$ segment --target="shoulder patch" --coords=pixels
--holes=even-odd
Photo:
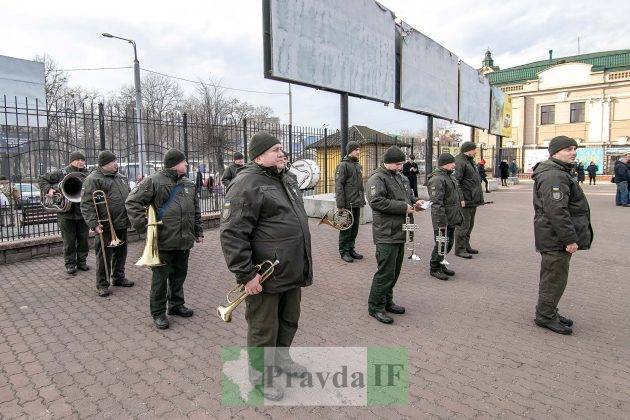
[[[226,200],[223,205],[221,216],[223,220],[227,220],[229,217],[231,213],[231,205],[229,200]]]
[[[374,197],[376,194],[376,185],[371,185],[369,193],[370,197]]]
[[[551,195],[552,199],[556,201],[558,201],[562,200],[563,196],[563,192],[561,191],[560,186],[553,186],[552,188]]]

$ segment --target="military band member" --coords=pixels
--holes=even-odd
[[[368,202],[373,211],[373,239],[376,246],[376,257],[378,269],[373,278],[368,304],[368,313],[380,322],[389,324],[394,321],[386,312],[397,314],[405,314],[405,308],[394,303],[393,298],[393,290],[400,273],[404,257],[406,232],[402,230],[402,226],[406,221],[407,215],[413,214],[415,208],[424,202],[414,197],[407,179],[401,173],[405,157],[401,149],[396,146],[392,146],[385,152],[383,164],[367,181]]]
[[[67,272],[72,275],[76,274],[77,270],[88,271],[89,267],[86,262],[89,248],[88,244],[89,230],[81,213],[80,203],[72,203],[70,209],[66,212],[57,213],[58,225],[62,236],[64,253],[64,261]],[[78,150],[70,154],[69,161],[69,165],[64,168],[42,175],[39,179],[39,186],[41,193],[52,197],[55,192],[60,192],[59,184],[68,173],[77,172],[83,173],[87,175],[86,162],[84,154]]]
[[[347,154],[342,160],[336,169],[335,182],[335,193],[336,205],[339,210],[346,209],[352,212],[353,216],[353,223],[350,229],[339,231],[339,252],[342,260],[348,263],[358,260],[363,259],[363,256],[355,251],[355,242],[358,234],[360,222],[360,213],[361,209],[366,203],[364,193],[362,167],[359,162],[360,146],[358,142],[350,141],[347,146]]]
[[[438,255],[438,243],[436,240],[430,261],[430,275],[441,280],[448,280],[450,276],[456,275],[454,271],[449,269],[443,264],[445,256],[450,252],[453,246],[455,227],[460,225],[463,218],[461,213],[462,199],[461,192],[457,182],[453,175],[455,167],[455,159],[450,153],[444,153],[439,155],[437,164],[438,166],[433,173],[428,176],[427,182],[428,192],[432,203],[431,210],[431,215],[434,234],[434,238],[438,236],[440,228],[445,232],[448,239],[445,255]]]
[[[461,209],[463,218],[462,224],[455,229],[456,242],[455,245],[455,255],[467,259],[471,259],[473,254],[478,254],[479,251],[471,247],[470,242],[471,233],[474,227],[477,206],[485,204],[481,187],[481,180],[478,171],[474,162],[474,157],[476,153],[476,144],[469,141],[461,144],[460,153],[455,158],[455,168],[454,175],[458,182],[463,196],[464,204],[463,208]]]
[[[243,168],[244,164],[244,155],[240,152],[235,152],[233,156],[233,162],[229,164],[229,166],[225,169],[222,177],[221,182],[226,189],[231,182],[235,178],[238,171]]]
[[[285,173],[278,170],[278,166],[283,165],[283,154],[279,139],[270,134],[261,132],[253,136],[249,145],[249,156],[254,160],[242,169],[228,188],[221,216],[220,239],[227,266],[235,276],[238,283],[243,284],[247,295],[245,316],[248,325],[247,346],[253,348],[265,348],[265,366],[275,365],[284,373],[295,376],[304,376],[305,368],[291,360],[288,350],[297,331],[300,312],[301,288],[312,284],[312,270],[311,241],[307,217],[300,196]],[[284,393],[280,381],[270,381],[268,376],[261,385],[262,375],[252,366],[262,366],[259,352],[250,352],[250,380],[265,397],[274,400],[282,399]],[[261,286],[260,277],[252,267],[266,260],[272,261],[279,260],[273,274]]]
[[[84,181],[83,186],[81,204],[81,211],[88,227],[98,234],[104,234],[105,249],[102,249],[100,240],[95,240],[95,250],[97,267],[96,278],[96,285],[98,296],[105,297],[110,295],[109,285],[103,259],[103,253],[106,257],[113,286],[120,287],[132,287],[135,283],[125,278],[125,266],[127,254],[127,230],[130,225],[125,206],[125,201],[129,193],[129,187],[127,179],[118,172],[118,165],[116,156],[111,151],[101,151],[98,157],[98,165]],[[110,215],[116,236],[125,243],[115,247],[107,247],[112,238],[109,222],[97,222],[107,218],[106,210],[104,205],[98,205],[98,214],[93,199],[93,192],[97,190],[101,190],[105,193],[108,203]]]
[[[590,220],[590,210],[587,198],[576,180],[571,174],[578,144],[574,139],[562,135],[552,139],[548,147],[550,158],[533,167],[534,190],[533,194],[535,246],[541,257],[539,292],[535,321],[537,325],[560,334],[571,334],[573,321],[559,314],[557,307],[566,287],[571,257],[578,250],[589,250],[593,240],[593,232]]]
[[[187,163],[185,155],[177,149],[171,149],[164,155],[164,168],[146,178],[131,192],[126,201],[126,206],[132,226],[140,233],[146,232],[145,207],[152,205],[156,208],[158,219],[162,223],[157,227],[159,258],[163,265],[151,268],[153,272],[150,296],[150,309],[155,325],[158,329],[165,329],[170,326],[166,314],[184,317],[191,317],[194,311],[185,306],[183,285],[187,275],[189,254],[195,242],[199,243],[203,242],[203,228],[195,183],[185,176],[187,172]]]

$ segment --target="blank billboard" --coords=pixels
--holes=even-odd
[[[38,120],[35,110],[37,100],[39,108],[44,111],[46,107],[44,63],[37,62],[4,56],[0,56],[0,108],[4,114],[5,98],[6,96],[6,121],[3,115],[1,124],[27,126],[41,126],[46,124],[46,117],[40,116]],[[28,108],[32,110],[27,117],[24,107],[28,99]]]
[[[401,39],[399,43],[400,61],[400,91],[398,107],[402,109],[435,116],[449,120],[456,120],[458,116],[458,57],[454,54],[436,42],[402,22],[400,27]]]
[[[393,12],[372,0],[263,0],[265,59],[265,77],[353,95],[386,102],[395,102],[395,52],[396,32]]]
[[[459,73],[459,113],[458,122],[468,125],[487,130],[489,126],[490,102],[490,87],[488,79],[485,75],[480,74],[477,70],[463,62],[460,62]]]

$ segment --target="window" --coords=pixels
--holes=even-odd
[[[541,125],[550,124],[554,124],[555,122],[555,105],[547,105],[545,106],[541,106]]]
[[[570,106],[570,123],[584,122],[585,120],[585,102],[578,102],[576,103],[571,103]]]

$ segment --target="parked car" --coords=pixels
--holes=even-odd
[[[41,194],[39,189],[35,184],[25,183],[17,183],[13,185],[20,191],[20,197],[17,203],[17,208],[22,208],[24,204],[35,204],[41,202]]]

